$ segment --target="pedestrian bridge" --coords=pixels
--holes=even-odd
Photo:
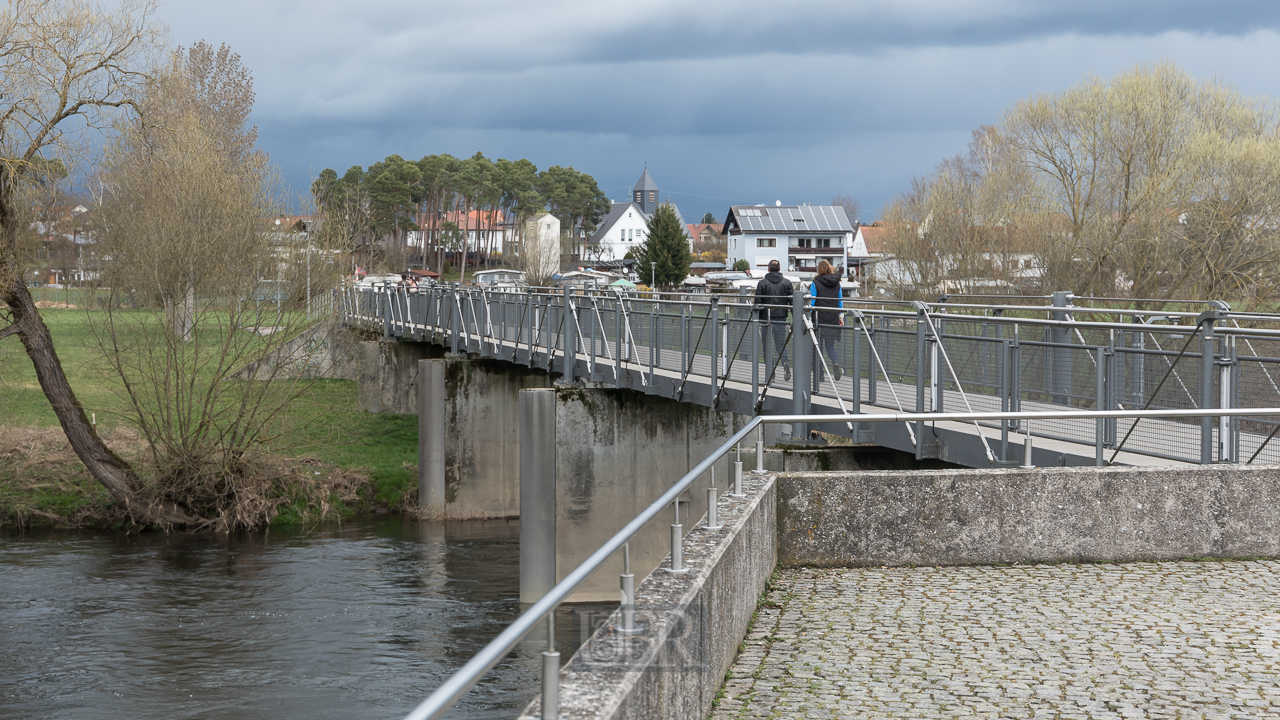
[[[1275,437],[1280,419],[1280,316],[1236,312],[1222,302],[1190,303],[1174,308],[1056,295],[999,305],[968,298],[933,303],[848,300],[844,325],[813,327],[802,292],[794,293],[786,322],[761,321],[751,295],[658,295],[587,289],[497,290],[455,287],[348,289],[339,295],[341,322],[379,332],[386,339],[446,346],[454,358],[419,361],[420,396],[450,402],[420,414],[420,434],[435,447],[420,456],[442,466],[445,419],[455,437],[474,427],[518,445],[522,599],[529,609],[406,716],[411,720],[438,718],[520,643],[544,644],[541,692],[521,718],[707,718],[723,690],[725,712],[794,712],[825,707],[832,692],[808,681],[814,697],[774,702],[768,677],[749,687],[725,672],[755,662],[762,677],[787,664],[786,646],[808,654],[816,640],[852,641],[852,633],[789,640],[761,655],[747,632],[776,568],[953,566],[1270,557],[1280,554],[1280,494]],[[763,442],[768,426],[788,426],[793,443],[815,443],[843,437],[974,468],[921,471],[768,472]],[[556,649],[555,607],[591,593],[618,599],[619,607],[563,667]],[[492,388],[479,412],[454,399],[469,393],[466,358],[487,358],[478,365],[536,368],[561,377],[553,389],[538,372],[504,386],[493,371],[474,386]],[[843,705],[865,700],[869,689],[842,670]],[[755,440],[754,472],[744,476],[744,446]],[[889,669],[919,676],[917,666],[894,658]],[[1156,686],[1169,678],[1158,673],[1137,679]],[[519,433],[497,426],[518,414]],[[440,390],[452,366],[455,394]],[[421,497],[449,497],[443,484]],[[698,431],[663,433],[664,423]],[[541,387],[520,385],[534,374]]]
[[[812,415],[879,412],[1022,412],[1066,410],[1198,410],[1280,406],[1280,315],[1235,312],[1222,302],[1181,303],[1174,309],[1143,309],[1156,303],[1075,298],[1066,292],[1047,298],[952,298],[940,303],[847,299],[844,326],[813,326],[803,291],[795,291],[788,320],[773,323],[760,319],[751,295],[634,293],[602,289],[491,289],[457,285],[425,288],[385,287],[342,290],[338,310],[342,323],[381,332],[384,339],[435,343],[455,353],[494,359],[559,374],[564,382],[626,389],[744,415]],[[1215,418],[1095,418],[914,423],[827,422],[792,426],[790,438],[805,443],[817,431],[973,467],[1036,465],[1147,465],[1267,462],[1280,461],[1280,448],[1273,441],[1279,418],[1226,416]],[[1033,457],[1023,457],[1026,436],[1033,438]]]

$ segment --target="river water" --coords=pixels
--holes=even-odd
[[[163,534],[39,533],[0,538],[0,718],[118,719],[228,718],[386,719],[401,717],[518,615],[518,522],[425,523],[389,516],[309,531],[281,530],[222,538]],[[541,643],[529,640],[502,662],[449,716],[459,718],[512,718],[538,691]],[[566,659],[608,609],[598,607],[563,609],[557,619],[558,649]]]

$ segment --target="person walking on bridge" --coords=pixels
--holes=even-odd
[[[843,375],[837,354],[837,346],[841,332],[840,327],[844,325],[843,298],[840,275],[826,259],[819,261],[816,277],[813,281],[811,295],[817,333],[822,352],[830,358],[832,365],[831,371],[835,381],[839,381]]]
[[[787,320],[793,292],[792,283],[781,274],[779,260],[771,260],[768,266],[768,273],[758,282],[755,292],[756,303],[760,306],[759,319],[767,321],[761,330],[761,342],[763,354],[770,372],[774,366],[772,357],[769,351],[769,340],[772,336],[774,350],[784,368],[784,381],[791,381],[791,368],[786,348]]]

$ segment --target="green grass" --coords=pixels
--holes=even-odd
[[[321,380],[311,385],[305,398],[298,403],[297,422],[291,431],[276,442],[274,449],[286,455],[307,455],[342,468],[364,470],[375,484],[375,501],[395,507],[402,493],[417,486],[413,468],[418,460],[418,420],[416,416],[367,413],[357,409],[356,385],[353,381]]]
[[[309,383],[301,397],[292,403],[277,435],[266,442],[266,450],[285,457],[310,457],[338,467],[367,473],[374,487],[372,503],[397,509],[404,494],[417,486],[413,467],[417,460],[417,417],[366,413],[358,410],[356,385],[353,381],[322,380]],[[86,412],[96,413],[100,430],[108,431],[125,421],[121,413],[128,408],[126,400],[115,390],[103,358],[94,341],[88,312],[78,309],[44,309],[40,312],[54,339],[55,347],[72,387]],[[46,428],[59,424],[39,385],[32,366],[16,335],[0,341],[0,426]],[[57,514],[59,503],[73,503],[77,500],[45,498],[39,505]],[[286,523],[290,516],[286,511],[279,520]],[[0,483],[5,474],[0,466]]]

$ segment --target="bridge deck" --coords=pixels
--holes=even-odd
[[[677,314],[595,311],[583,302],[576,325],[575,377],[609,387],[623,387],[742,413],[792,413],[794,386],[781,364],[761,350],[770,343],[739,311],[728,310],[716,335],[714,324],[688,307]],[[937,360],[930,360],[937,385],[916,385],[914,331],[891,329],[887,319],[883,328],[860,334],[843,327],[836,350],[845,374],[834,383],[823,371],[811,344],[799,347],[816,361],[811,397],[813,413],[840,413],[842,403],[848,410],[1043,411],[1096,408],[1102,395],[1101,348],[1080,345],[1060,348],[1077,360],[1066,389],[1051,387],[1040,364],[1058,362],[1039,344],[1023,342],[1029,348],[1019,367],[1034,379],[1011,393],[1018,407],[994,393],[1014,375],[1003,371],[1004,359],[993,349],[1006,339],[940,334],[959,375]],[[564,314],[549,300],[529,318],[529,296],[495,296],[477,306],[474,298],[457,300],[451,307],[443,298],[432,309],[410,296],[390,296],[380,312],[347,312],[348,321],[379,328],[395,337],[451,345],[456,334],[459,350],[529,366],[564,371]],[[1199,462],[1201,455],[1200,421],[1118,419],[1105,421],[1100,433],[1097,420],[1063,419],[1038,422],[1032,427],[1037,464],[1094,464],[1101,444],[1105,461],[1133,465]],[[922,454],[980,468],[989,464],[983,437],[1000,463],[1015,464],[1021,460],[1021,427],[939,422],[929,429]],[[1162,373],[1162,407],[1195,407],[1196,366],[1188,360],[1181,372],[1170,373],[1176,361],[1162,347],[1139,360],[1155,364],[1142,378],[1151,386]],[[1254,421],[1233,427],[1234,457],[1246,460],[1265,443],[1274,423]],[[865,426],[855,439],[910,451],[917,449],[905,427]],[[1220,422],[1214,421],[1209,432],[1215,458],[1225,450],[1219,447]],[[851,375],[854,342],[859,343],[861,373]],[[852,437],[847,427],[836,423],[819,429]],[[1261,453],[1261,461],[1280,459],[1280,445]],[[1094,374],[1099,375],[1097,396],[1085,395]],[[1130,381],[1124,378],[1108,397],[1122,395]],[[786,342],[788,360],[796,352],[795,342]],[[956,328],[972,319],[949,318]],[[1280,391],[1270,373],[1266,375],[1280,400]],[[934,392],[942,399],[938,407],[930,407]],[[1127,407],[1117,398],[1106,409]],[[855,380],[861,403],[854,408]]]

